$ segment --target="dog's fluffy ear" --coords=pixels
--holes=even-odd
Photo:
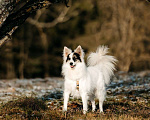
[[[80,55],[80,56],[84,56],[83,50],[80,45],[74,50],[74,51]]]
[[[69,54],[73,51],[65,46],[63,52],[63,57],[67,57],[68,55]]]

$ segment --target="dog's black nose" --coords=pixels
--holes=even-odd
[[[71,63],[70,61],[70,65],[73,65],[72,61]]]

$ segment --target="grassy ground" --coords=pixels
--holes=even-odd
[[[148,101],[145,101],[145,99],[131,95],[126,96],[125,98],[124,95],[120,95],[114,98],[107,98],[107,99],[104,103],[104,113],[100,114],[98,109],[95,113],[91,112],[91,105],[89,102],[89,111],[85,116],[82,112],[82,105],[81,100],[71,100],[68,104],[68,112],[63,114],[62,109],[63,104],[62,99],[60,99],[52,101],[44,101],[34,97],[25,97],[19,98],[16,100],[10,101],[4,104],[0,104],[0,119],[8,119],[18,120],[22,119],[27,120],[29,119],[34,120],[44,120],[65,119],[76,119],[97,120],[101,119],[108,120],[122,120],[120,119],[129,120],[140,120],[145,119],[149,120],[150,118],[150,102],[148,97]],[[98,107],[98,101],[96,100],[97,109]]]

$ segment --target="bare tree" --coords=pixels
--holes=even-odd
[[[99,3],[99,8],[103,10],[104,9],[106,10],[101,12],[103,12],[103,17],[101,21],[104,21],[99,23],[100,27],[100,29],[95,30],[95,40],[97,44],[101,44],[103,42],[106,44],[109,44],[112,49],[112,50],[119,61],[118,68],[123,71],[128,71],[130,67],[131,63],[137,59],[137,57],[141,57],[139,53],[139,51],[143,51],[141,49],[145,50],[144,49],[146,48],[142,48],[142,44],[140,44],[140,42],[142,43],[143,39],[147,40],[148,39],[146,34],[149,28],[147,27],[148,21],[149,12],[144,12],[146,11],[146,7],[145,5],[149,6],[148,2],[139,0],[112,0],[114,1],[106,0],[102,0],[97,2],[98,5]],[[101,41],[104,39],[105,41]]]
[[[135,0],[126,0],[124,1],[116,0],[112,2],[113,14],[112,27],[115,32],[116,36],[118,36],[119,41],[118,41],[116,49],[116,53],[120,61],[119,65],[120,69],[124,71],[128,71],[130,66],[132,62],[136,57],[135,56],[137,51],[135,51],[134,44],[141,40],[142,39],[141,36],[146,36],[141,32],[140,32],[142,28],[138,27],[139,22],[140,20],[140,16],[136,13],[140,11],[137,11],[144,7],[143,4],[144,6],[143,2],[138,1],[137,3]],[[121,54],[118,54],[119,53]]]
[[[67,7],[68,0],[0,0],[0,31],[0,46],[1,46],[10,39],[12,34],[18,27],[19,26],[24,23],[25,20],[29,17],[32,12],[42,8],[47,7],[55,3],[57,3],[64,2],[66,5]]]
[[[69,19],[78,15],[79,11],[76,11],[75,8],[77,8],[73,6],[73,8],[71,5],[71,2],[70,2],[69,6],[71,6],[71,7],[66,7],[61,8],[61,10],[58,16],[59,17],[56,17],[53,21],[49,22],[43,22],[39,21],[39,18],[44,14],[42,13],[48,12],[48,9],[42,9],[37,11],[35,16],[33,17],[35,18],[29,17],[27,20],[27,22],[35,26],[37,29],[41,38],[42,45],[44,50],[43,58],[43,62],[45,74],[44,77],[48,77],[49,76],[49,72],[48,59],[49,59],[48,56],[48,41],[46,32],[44,32],[44,29],[52,28],[53,27],[60,23],[62,23],[68,21]],[[71,8],[72,10],[71,14],[68,14],[68,12],[70,9]]]
[[[44,22],[39,22],[39,19],[42,15],[47,9],[38,10],[36,13],[35,17],[33,18],[29,17],[27,20],[27,22],[28,22],[36,27],[38,31],[41,38],[42,45],[44,50],[43,58],[44,72],[45,70],[44,75],[45,73],[44,77],[48,77],[49,76],[49,72],[48,59],[48,41],[46,33],[44,31],[45,28],[49,28],[53,27],[59,23],[65,22],[66,21],[65,16],[67,13],[69,9],[70,8],[67,8],[65,7],[57,18],[51,22],[46,23]]]
[[[134,54],[132,50],[132,46],[135,39],[135,32],[136,32],[134,28],[135,20],[135,15],[132,13],[134,13],[132,9],[133,7],[133,3],[136,1],[125,0],[127,1],[120,1],[116,0],[113,4],[112,2],[113,9],[114,11],[113,16],[113,22],[116,28],[116,32],[118,33],[119,42],[116,49],[117,52],[121,52],[123,53],[118,55],[119,59],[121,60],[125,58],[127,59],[120,63],[121,70],[128,71],[129,67],[129,66],[131,63],[133,55]],[[134,7],[136,4],[135,2]]]

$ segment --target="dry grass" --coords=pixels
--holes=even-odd
[[[89,111],[85,116],[82,112],[82,105],[81,100],[70,101],[68,105],[68,112],[63,114],[62,109],[63,104],[61,99],[53,101],[43,101],[39,99],[31,97],[28,97],[18,98],[18,100],[14,100],[9,102],[5,104],[1,104],[0,109],[0,119],[5,119],[22,120],[20,119],[29,120],[27,119],[36,120],[43,120],[66,119],[70,120],[70,119],[74,120],[76,119],[97,120],[101,119],[106,120],[118,120],[122,119],[129,120],[133,120],[150,119],[150,113],[149,115],[150,109],[150,102],[146,103],[138,100],[133,100],[135,101],[124,99],[121,95],[119,99],[110,98],[112,99],[107,99],[107,100],[104,104],[104,113],[100,114],[98,109],[95,113],[91,112],[91,104],[89,104]],[[96,101],[97,109],[98,107],[98,101]]]

